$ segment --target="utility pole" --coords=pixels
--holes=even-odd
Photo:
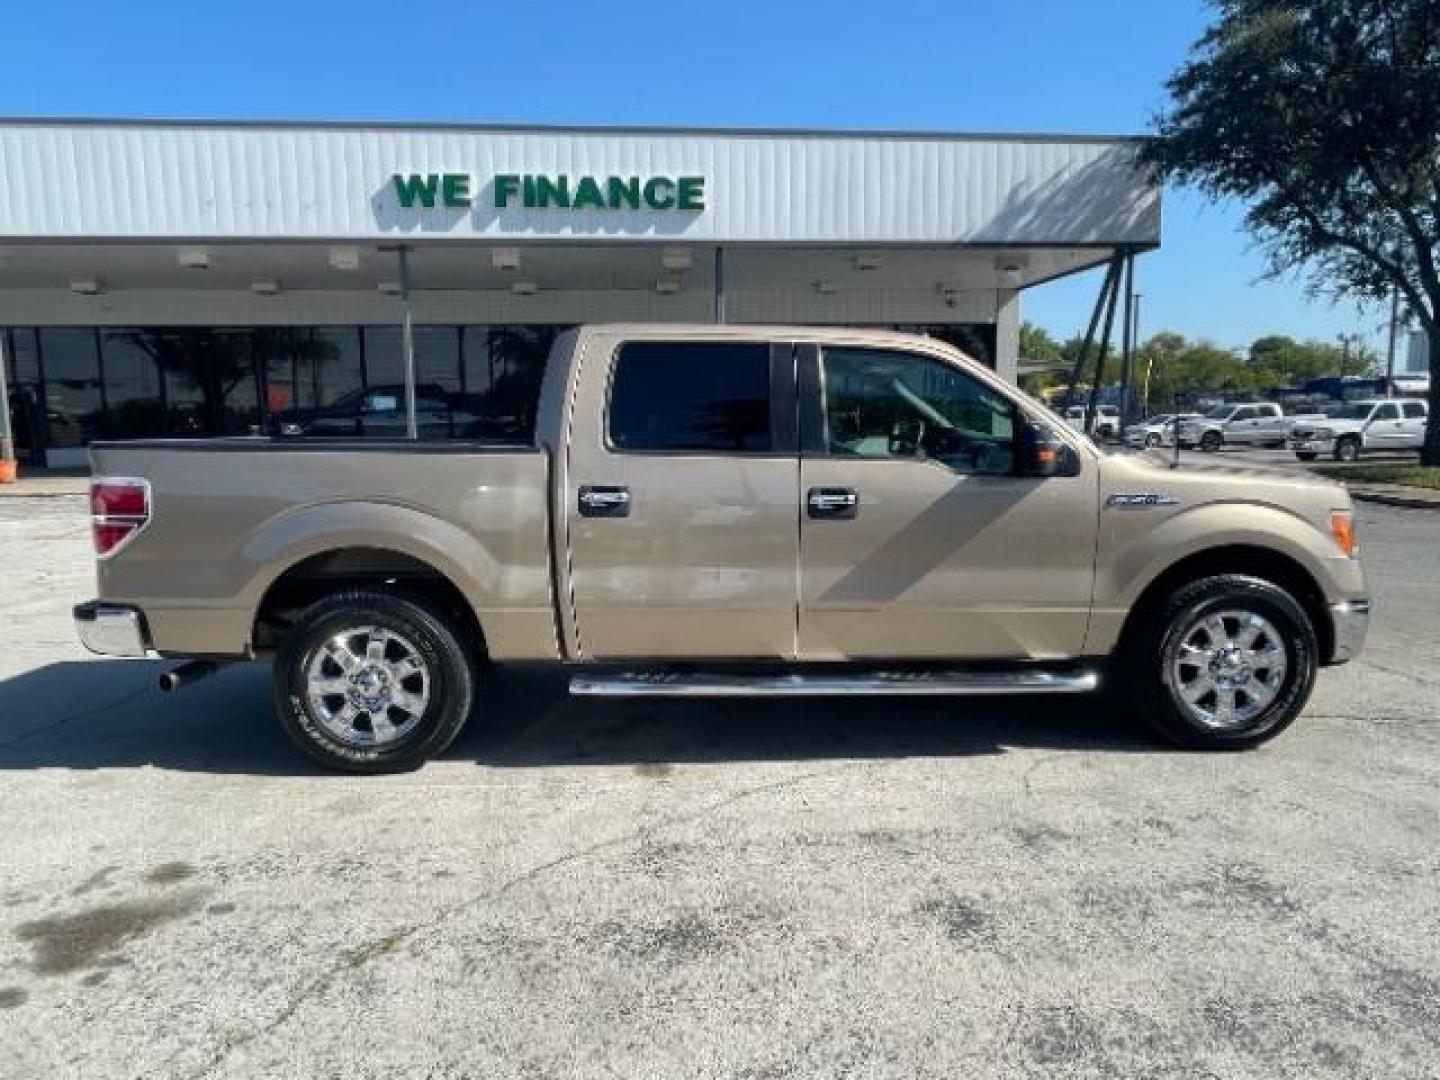
[[[1388,331],[1386,378],[1386,397],[1394,397],[1394,383],[1399,315],[1399,289],[1395,287],[1392,291],[1392,300]]]

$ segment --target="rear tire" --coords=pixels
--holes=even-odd
[[[1213,431],[1206,431],[1201,438],[1199,444],[1201,450],[1208,453],[1212,453],[1216,452],[1220,449],[1224,442],[1223,437],[1219,432]]]
[[[1296,457],[1298,460],[1308,462],[1316,460],[1317,456],[1317,453],[1313,451],[1296,451]]]
[[[1145,447],[1151,449],[1159,448],[1162,443],[1161,436],[1155,433],[1148,433],[1145,439]]]
[[[1198,749],[1246,749],[1275,737],[1294,721],[1309,699],[1315,681],[1319,651],[1316,631],[1301,605],[1286,591],[1259,578],[1224,574],[1184,584],[1164,600],[1139,613],[1127,634],[1115,677],[1123,681],[1132,711],[1162,737],[1179,746]]]
[[[327,767],[356,773],[388,773],[412,770],[444,750],[461,730],[472,708],[476,684],[475,661],[444,614],[418,598],[366,590],[352,590],[329,596],[305,610],[282,644],[274,663],[274,697],[283,728],[304,752]]]

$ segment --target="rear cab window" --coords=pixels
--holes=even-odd
[[[777,420],[783,394],[778,396],[770,343],[652,341],[624,343],[617,351],[612,368],[607,419],[608,444],[615,453],[727,455],[767,454],[783,450]]]

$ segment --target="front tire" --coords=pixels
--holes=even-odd
[[[1161,436],[1155,433],[1149,433],[1145,439],[1145,447],[1151,449],[1159,448],[1162,444]]]
[[[1361,450],[1360,440],[1353,436],[1348,436],[1341,439],[1336,445],[1334,452],[1335,460],[1342,462],[1354,462],[1359,459]]]
[[[472,710],[476,679],[474,659],[444,614],[418,598],[356,589],[329,596],[304,611],[278,651],[274,666],[274,692],[277,711],[288,736],[308,755],[330,768],[359,773],[386,773],[412,770],[445,749],[460,731]]]
[[[1317,453],[1313,451],[1297,451],[1295,456],[1298,460],[1306,462],[1314,461],[1317,457]]]
[[[1295,720],[1309,699],[1316,677],[1319,649],[1315,628],[1299,603],[1286,591],[1261,579],[1237,574],[1205,578],[1182,586],[1162,602],[1141,613],[1128,636],[1117,678],[1127,679],[1132,708],[1162,737],[1180,746],[1199,749],[1246,749],[1278,735]]]
[[[1207,431],[1202,435],[1199,445],[1201,450],[1208,453],[1213,453],[1219,451],[1224,441],[1220,433],[1215,431]]]

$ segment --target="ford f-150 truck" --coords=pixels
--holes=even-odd
[[[91,496],[100,596],[74,613],[83,643],[100,654],[187,659],[162,679],[173,689],[228,661],[271,656],[278,714],[301,748],[332,767],[374,772],[412,768],[448,746],[484,694],[486,664],[535,660],[571,665],[571,693],[586,695],[1066,694],[1105,690],[1175,742],[1192,747],[1245,748],[1279,733],[1303,709],[1320,666],[1345,662],[1360,649],[1370,611],[1348,496],[1339,485],[1307,476],[1201,467],[1170,468],[1145,456],[1107,456],[1036,402],[941,341],[868,330],[724,326],[591,326],[560,335],[537,403],[533,439],[522,443],[251,438],[95,444]]]
[[[1417,450],[1423,446],[1428,414],[1427,401],[1386,399],[1354,402],[1338,407],[1327,414],[1297,418],[1292,426],[1289,443],[1299,460],[1313,460],[1322,453],[1341,461],[1356,461],[1363,452]]]

